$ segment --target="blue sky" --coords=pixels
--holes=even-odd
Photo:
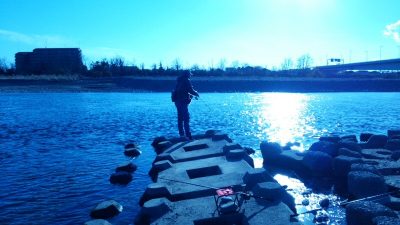
[[[314,61],[314,65],[326,64],[326,58],[342,58],[347,62],[396,58],[400,57],[400,1],[394,0],[251,0],[108,0],[0,0],[0,58],[5,58],[9,62],[13,62],[15,53],[41,47],[81,47],[86,63],[105,57],[122,56],[128,63],[143,64],[148,67],[155,63],[161,62],[165,65],[171,65],[176,58],[186,67],[196,64],[202,67],[218,66],[222,59],[226,66],[237,63],[279,68],[284,58],[291,58],[295,61],[301,54],[310,54]]]

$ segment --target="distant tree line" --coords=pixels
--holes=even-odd
[[[294,61],[292,58],[285,58],[279,67],[274,67],[270,68],[259,66],[251,66],[247,64],[242,64],[237,61],[232,62],[228,67],[225,59],[221,59],[216,66],[211,65],[207,68],[201,67],[195,64],[189,68],[185,68],[179,59],[175,59],[169,66],[165,65],[161,62],[152,64],[150,68],[146,68],[144,64],[137,65],[134,63],[127,63],[123,57],[116,57],[109,59],[104,59],[92,62],[83,68],[81,75],[89,77],[131,76],[144,76],[148,77],[177,76],[181,74],[186,70],[191,70],[196,76],[213,77],[235,77],[287,77],[324,77],[328,74],[322,74],[318,71],[312,69],[313,61],[312,57],[308,54],[303,54]],[[373,72],[364,71],[358,72],[349,71],[344,73],[348,77],[363,77],[380,75],[384,78],[400,78],[400,73],[380,74]],[[7,64],[5,59],[0,58],[0,75],[16,75],[15,64]],[[341,74],[335,75],[329,74],[329,77],[340,77]]]
[[[0,58],[0,74],[3,75],[11,75],[15,74],[15,65],[13,64],[7,64],[5,59],[4,58]]]
[[[90,63],[88,70],[84,73],[88,76],[127,76],[131,75],[142,76],[169,76],[178,75],[185,70],[189,69],[197,75],[202,76],[276,76],[283,75],[290,76],[303,75],[309,73],[313,61],[310,55],[306,54],[299,57],[296,64],[289,58],[284,59],[280,69],[275,67],[270,69],[265,67],[257,66],[251,66],[247,64],[241,64],[237,61],[233,62],[231,66],[226,66],[226,62],[223,58],[215,67],[212,65],[207,68],[202,68],[198,65],[194,65],[189,68],[184,68],[184,67],[179,59],[175,59],[170,66],[166,66],[161,63],[156,63],[151,66],[151,68],[145,68],[144,64],[137,65],[135,64],[129,64],[121,57],[117,57],[110,59],[104,59]]]

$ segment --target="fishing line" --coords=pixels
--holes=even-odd
[[[229,188],[233,190],[233,186],[222,188],[211,186],[199,184],[173,179],[160,177],[156,177],[159,179],[173,182],[185,184],[194,186],[212,189],[216,191],[218,190],[229,189]],[[270,202],[274,200],[270,199],[260,196],[252,194],[248,192],[238,191],[236,191],[232,194],[237,194],[245,198],[246,199],[248,199],[252,197],[256,199],[261,199]],[[147,174],[145,174],[138,172],[139,174],[147,176]],[[239,185],[242,186],[243,189],[244,187],[243,185]]]
[[[387,196],[385,195],[390,195],[399,192],[400,190],[396,190],[396,191],[389,192],[372,196],[367,197],[350,201],[346,201],[346,200],[338,204],[340,205],[337,205],[342,207],[355,202],[363,201],[367,200],[374,201],[379,200],[385,197]],[[300,215],[316,212],[321,210],[331,208],[335,206],[328,206],[330,207],[320,208],[309,210],[301,213],[297,213],[290,216],[292,217],[296,217]]]

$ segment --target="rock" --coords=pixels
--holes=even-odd
[[[392,159],[396,161],[400,159],[400,150],[396,151],[393,151],[391,156],[391,160]]]
[[[360,142],[367,142],[369,139],[373,134],[371,133],[361,133],[360,136]]]
[[[372,165],[361,163],[355,163],[351,165],[351,171],[367,171],[375,174],[380,175],[379,171],[377,169],[374,165]]]
[[[373,220],[375,217],[382,216],[394,217],[395,218],[397,217],[396,213],[387,207],[380,204],[369,201],[360,201],[352,203],[351,203],[346,206],[346,220],[348,225],[374,225]]]
[[[319,203],[320,207],[324,208],[328,208],[330,204],[330,202],[328,198],[325,198],[319,201]]]
[[[387,133],[388,138],[390,139],[394,136],[399,136],[400,134],[400,130],[388,130]]]
[[[362,149],[361,152],[362,156],[367,159],[389,159],[392,153],[392,151],[384,149]]]
[[[107,221],[108,220],[100,219],[93,219],[95,220],[91,220],[84,223],[84,225],[113,225]]]
[[[333,135],[335,136],[323,136],[319,138],[319,141],[326,142],[338,143],[340,139],[340,138],[341,137],[337,136]]]
[[[130,172],[130,173],[135,171],[137,170],[137,166],[131,162],[127,162],[125,163],[124,163],[120,165],[116,168],[116,172],[122,172],[120,171]]]
[[[366,171],[351,171],[348,175],[348,192],[357,199],[371,196],[384,193],[387,192],[387,187],[385,183],[385,181],[383,177],[373,173]]]
[[[336,177],[337,176],[339,177],[343,177],[347,176],[347,175],[350,170],[352,164],[355,163],[360,163],[363,161],[359,158],[356,158],[347,156],[343,156],[341,155],[339,156],[334,158],[333,161],[333,171]]]
[[[345,140],[341,140],[339,143],[339,148],[346,148],[352,151],[360,152],[361,150],[361,149],[360,145],[354,142]]]
[[[399,225],[400,223],[400,219],[398,218],[391,217],[385,216],[378,216],[373,219],[373,224],[376,225]]]
[[[337,156],[338,152],[338,145],[334,143],[326,141],[321,141],[313,143],[309,149],[309,151],[318,151],[326,153],[333,157]]]
[[[307,206],[310,204],[309,200],[307,199],[303,199],[302,201],[302,205]]]
[[[396,150],[400,150],[400,139],[392,139],[388,140],[388,141],[384,148],[390,150],[394,151]]]
[[[279,183],[275,182],[264,182],[256,184],[252,191],[256,199],[257,199],[257,196],[272,201],[281,201],[283,197],[283,195],[285,191]]]
[[[92,218],[101,219],[105,219],[113,217],[119,214],[123,209],[122,205],[121,205],[117,202],[113,200],[109,200],[100,203],[91,211],[90,215]]]
[[[330,220],[329,219],[329,214],[324,210],[318,210],[314,218],[314,222],[317,224],[328,224]]]
[[[126,148],[124,152],[125,155],[129,157],[136,157],[140,155],[141,153],[141,151],[135,147],[136,148]]]
[[[261,141],[260,148],[261,152],[264,159],[273,158],[280,154],[282,152],[282,148],[281,147],[278,143],[263,141],[262,143]]]
[[[341,155],[357,158],[361,158],[362,156],[359,152],[348,150],[350,149],[344,148],[340,148],[338,152],[339,155]]]
[[[332,158],[329,154],[319,151],[307,151],[303,159],[303,163],[307,169],[308,168],[315,176],[322,176],[331,175],[332,171]]]
[[[132,175],[130,173],[121,171],[122,172],[117,172],[112,174],[110,177],[110,183],[115,184],[120,184],[125,185],[132,181]]]
[[[357,143],[358,142],[357,137],[356,135],[345,135],[347,136],[342,136],[340,139],[343,141],[348,141]]]
[[[365,148],[373,149],[380,148],[384,148],[385,144],[386,145],[388,138],[386,135],[372,135],[368,140],[366,144],[365,143]]]

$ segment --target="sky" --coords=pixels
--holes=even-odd
[[[400,0],[206,0],[0,0],[0,57],[10,63],[14,62],[15,52],[31,51],[35,48],[70,47],[81,48],[84,61],[88,65],[93,61],[104,58],[123,57],[127,64],[144,65],[148,68],[161,62],[165,66],[171,66],[177,60],[186,68],[196,65],[204,68],[237,65],[263,66],[269,68],[279,68],[285,58],[290,58],[295,62],[300,55],[309,54],[313,59],[313,65],[326,65],[328,58],[342,58],[345,63],[384,59],[400,58]]]

